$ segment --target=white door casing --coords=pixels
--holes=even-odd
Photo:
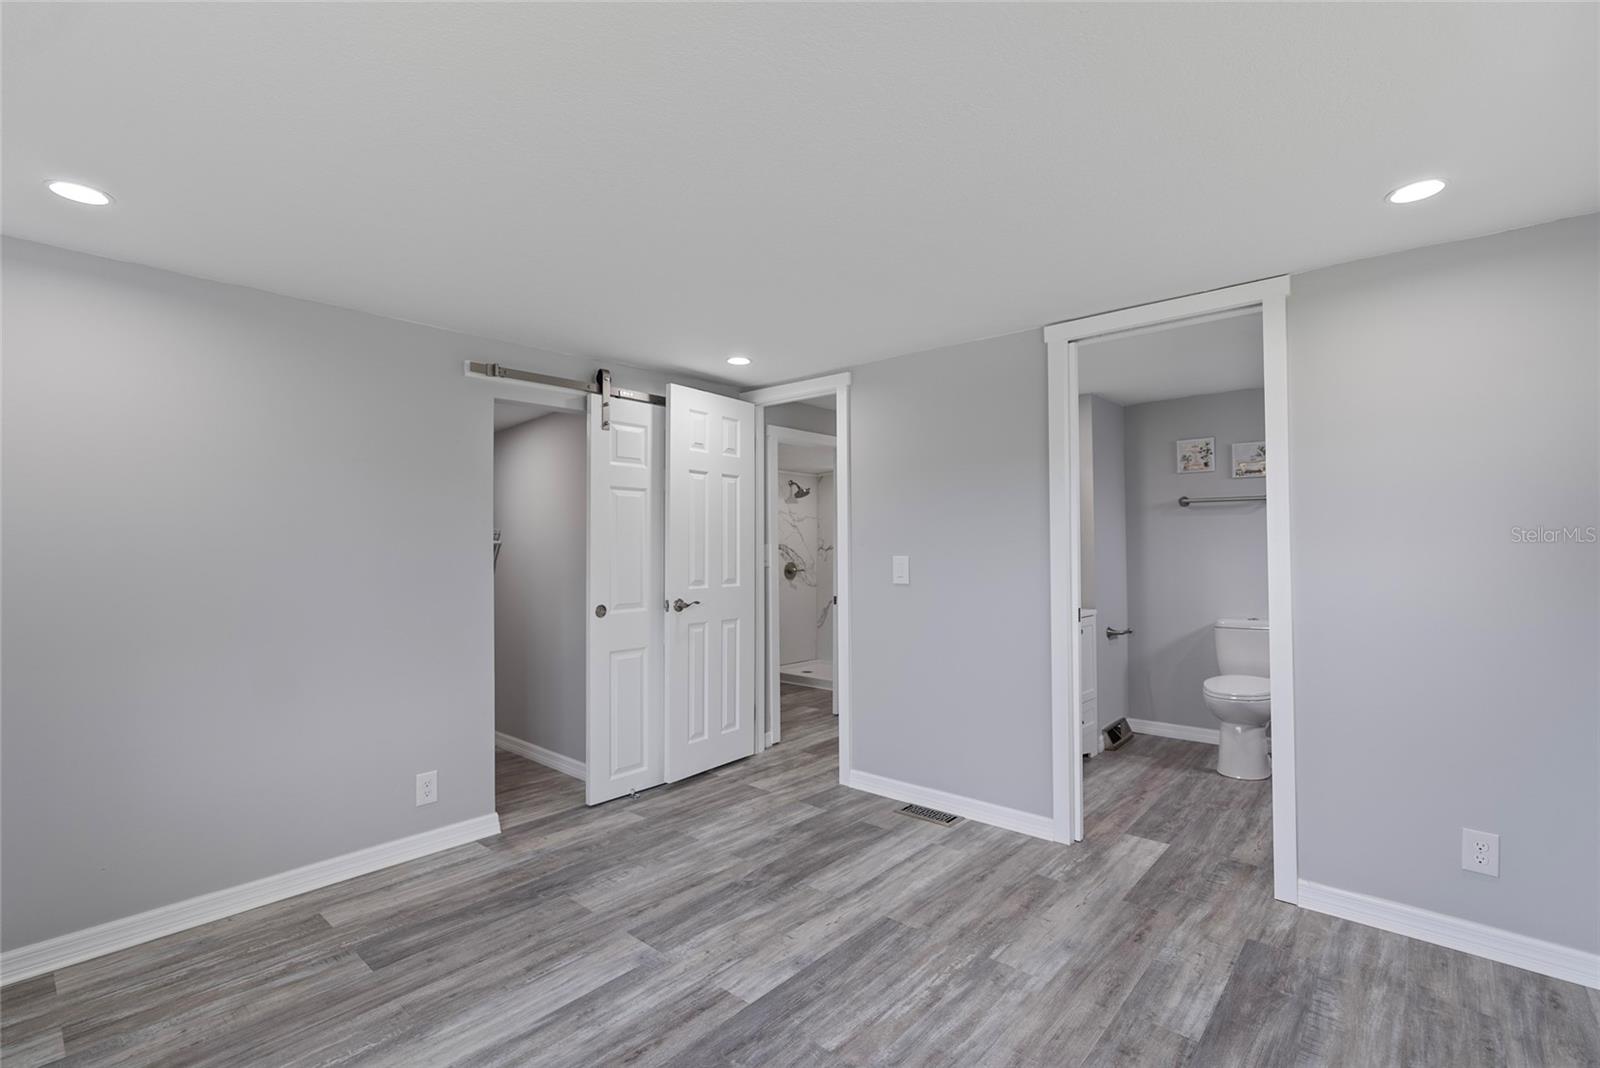
[[[600,397],[588,397],[589,452],[587,570],[587,758],[586,803],[591,805],[663,783],[664,627],[661,608],[665,588],[660,553],[664,537],[663,462],[664,416],[649,403],[611,398],[609,428],[601,429]]]
[[[668,393],[667,418],[665,601],[684,608],[666,607],[666,701],[665,780],[671,783],[754,753],[756,744],[755,703],[756,587],[759,580],[756,538],[755,409],[751,403],[671,384]]]
[[[1271,647],[1273,765],[1272,788],[1273,874],[1275,898],[1294,904],[1299,896],[1297,836],[1292,568],[1290,559],[1292,438],[1289,428],[1286,304],[1290,289],[1289,276],[1281,276],[1046,326],[1051,536],[1052,776],[1055,837],[1064,843],[1083,839],[1080,692],[1074,682],[1080,676],[1079,643],[1071,639],[1082,604],[1079,499],[1079,344],[1087,339],[1161,328],[1259,306],[1262,320],[1266,437],[1274,459],[1267,472],[1267,560]]]
[[[851,373],[843,372],[808,380],[755,389],[740,395],[757,406],[758,448],[765,446],[765,411],[768,407],[824,396],[835,399],[835,537],[834,576],[835,584],[833,705],[838,718],[839,782],[849,787],[852,781],[852,612],[851,593],[852,549],[850,391]],[[778,718],[778,705],[768,706],[765,687],[758,687],[758,712],[764,711],[763,722],[769,726]],[[770,679],[779,666],[767,663],[767,642],[758,642],[757,665],[760,676]],[[765,584],[758,584],[758,608],[764,625],[771,625],[772,606],[767,603]],[[758,465],[758,480],[765,476],[765,465]],[[765,500],[771,493],[764,490],[757,495]]]

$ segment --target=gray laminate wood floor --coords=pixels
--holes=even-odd
[[[4,988],[2,1064],[163,1065],[1136,1065],[1521,1065],[1541,1067],[1600,1064],[1600,1001],[1584,989],[1282,905],[1270,898],[1268,787],[1216,777],[1209,746],[1143,737],[1088,764],[1088,841],[1068,848],[968,822],[947,829],[897,814],[895,803],[837,786],[835,733],[826,690],[786,693],[785,743],[755,759],[640,797],[585,810],[578,782],[504,753],[496,758],[503,835]]]

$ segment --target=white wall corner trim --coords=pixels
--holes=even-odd
[[[1594,989],[1600,989],[1600,954],[1592,953],[1421,908],[1300,879],[1298,903],[1301,907]]]
[[[1136,734],[1156,736],[1203,743],[1213,745],[1219,745],[1220,737],[1220,729],[1203,728],[1144,719],[1130,718],[1128,722]]]
[[[495,737],[496,747],[527,759],[582,781],[587,781],[587,768],[586,763],[515,737],[497,730]]]
[[[1046,840],[1055,840],[1055,824],[1052,816],[1027,812],[858,770],[850,769],[848,787],[903,802],[917,804],[951,813],[968,819]]]
[[[226,889],[209,893],[0,954],[0,980],[7,984],[26,979],[376,871],[499,834],[501,825],[497,813],[489,814],[359,850]]]

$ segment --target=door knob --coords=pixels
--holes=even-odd
[[[1133,628],[1129,628],[1118,630],[1108,626],[1105,631],[1106,636],[1108,640],[1115,640],[1120,637],[1125,636],[1130,636],[1134,634]]]
[[[674,612],[680,613],[691,607],[702,603],[698,600],[686,602],[681,597],[674,600],[671,606]]]

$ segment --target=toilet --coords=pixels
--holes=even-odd
[[[1271,773],[1267,728],[1270,722],[1269,629],[1267,621],[1255,618],[1223,618],[1214,623],[1215,648],[1221,674],[1204,680],[1203,693],[1206,705],[1219,721],[1220,733],[1217,771],[1224,776],[1245,780],[1267,779]]]

